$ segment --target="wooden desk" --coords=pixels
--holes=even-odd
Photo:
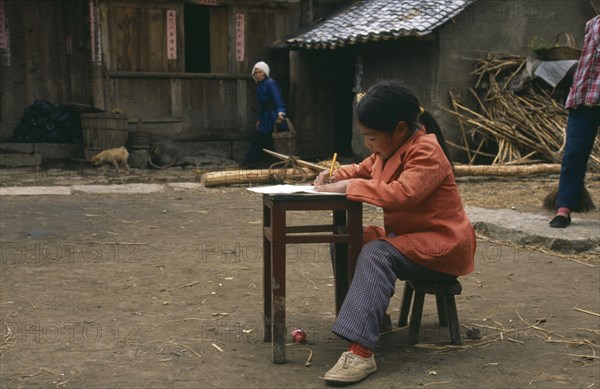
[[[362,203],[347,200],[345,196],[305,194],[263,194],[263,249],[264,337],[264,341],[272,341],[274,363],[286,363],[286,348],[285,344],[286,330],[286,244],[291,243],[299,244],[310,243],[335,243],[334,274],[336,313],[341,308],[354,272],[354,266],[362,245]],[[286,211],[315,211],[333,210],[333,224],[287,226],[286,221]]]

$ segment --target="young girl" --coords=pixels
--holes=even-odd
[[[373,352],[379,338],[379,324],[386,313],[390,298],[394,295],[396,279],[446,281],[474,271],[475,233],[463,207],[450,162],[445,152],[445,143],[439,127],[431,115],[423,111],[417,98],[396,82],[385,81],[372,86],[360,100],[356,109],[357,125],[365,140],[365,145],[373,153],[358,165],[354,164],[337,169],[330,181],[328,171],[322,172],[314,182],[317,191],[346,193],[347,199],[365,202],[382,208],[384,213],[384,227],[369,226],[364,229],[363,247],[357,261],[354,277],[345,300],[333,326],[333,332],[350,342],[349,348],[325,375],[325,380],[334,383],[353,383],[361,380],[377,370]]]

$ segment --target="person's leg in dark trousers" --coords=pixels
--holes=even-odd
[[[556,208],[565,207],[571,210],[576,208],[580,200],[584,185],[584,179],[587,168],[588,160],[591,153],[600,122],[600,107],[581,107],[577,109],[571,109],[569,112],[566,134],[566,142],[561,167],[558,192],[556,202]]]
[[[254,166],[261,160],[261,156],[263,152],[262,149],[272,144],[272,137],[271,133],[266,133],[258,131],[255,131],[253,138],[242,165],[249,166]]]

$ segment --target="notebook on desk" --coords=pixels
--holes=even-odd
[[[286,194],[303,193],[323,195],[334,195],[345,196],[345,193],[329,192],[317,192],[313,185],[299,185],[282,184],[278,185],[265,186],[248,188],[248,190],[256,193],[267,194]]]

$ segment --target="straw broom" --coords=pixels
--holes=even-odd
[[[575,209],[571,209],[572,212],[588,212],[593,210],[596,208],[591,196],[589,192],[584,185],[580,200]],[[543,208],[550,211],[556,211],[556,200],[558,192],[558,187],[550,192],[543,200]]]

